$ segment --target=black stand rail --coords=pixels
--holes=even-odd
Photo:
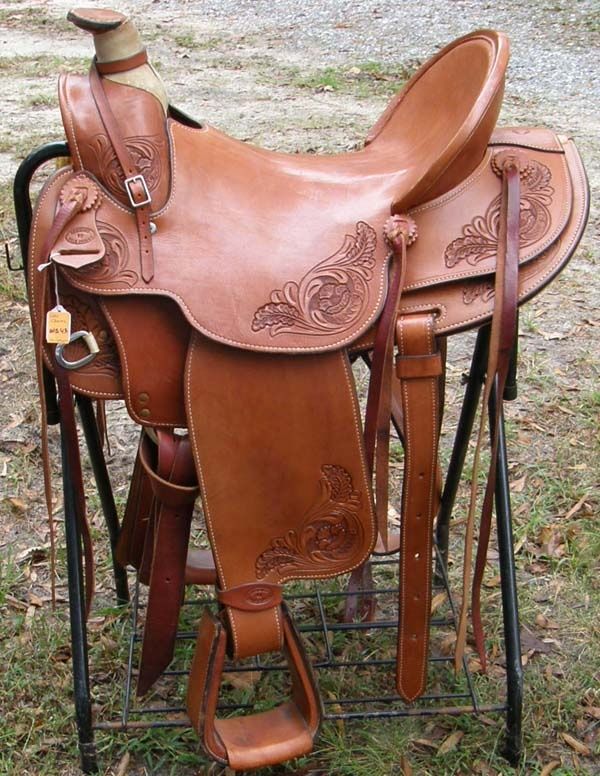
[[[399,696],[381,691],[360,698],[345,694],[341,684],[324,699],[326,720],[338,720],[488,713],[504,713],[506,724],[505,756],[514,765],[520,757],[523,683],[519,634],[520,634],[504,424],[500,424],[496,490],[495,495],[507,678],[506,702],[495,704],[481,704],[465,659],[462,678],[455,676],[451,658],[435,650],[434,632],[453,628],[457,618],[447,575],[449,527],[485,375],[490,328],[481,328],[475,346],[436,527],[436,562],[435,591],[445,591],[445,604],[432,621],[432,652],[429,673],[447,673],[450,688],[428,694],[409,706]],[[94,730],[132,730],[157,727],[182,727],[190,724],[181,705],[138,705],[132,694],[135,660],[140,644],[139,614],[144,605],[137,584],[133,600],[128,664],[124,684],[124,701],[119,718],[92,722],[87,630],[84,611],[82,551],[76,500],[73,495],[70,466],[63,436],[62,451],[69,598],[75,707],[82,771],[91,774],[98,769],[94,738]],[[373,645],[385,641],[386,632],[394,643],[397,624],[393,617],[367,622],[344,623],[338,614],[348,593],[325,584],[315,584],[286,596],[305,636],[311,658],[322,682],[328,682],[348,669],[386,672],[385,687],[392,686],[393,657],[378,654]],[[118,516],[91,400],[78,396],[77,404],[111,544],[117,604],[128,602],[127,573],[115,562],[114,553],[119,529]],[[69,154],[65,143],[53,143],[36,150],[21,165],[15,179],[14,196],[22,255],[26,257],[31,221],[30,187],[35,171],[47,161]],[[380,604],[387,597],[397,596],[397,583],[390,584],[398,559],[373,559],[374,587],[362,595],[376,596]],[[177,635],[184,661],[180,668],[177,655],[173,665],[165,674],[165,681],[176,683],[188,673],[189,651],[184,648],[196,637],[195,630],[183,630]],[[358,634],[375,633],[368,646],[368,653],[349,657],[331,643],[343,635],[345,643]],[[285,670],[281,665],[256,659],[245,665],[229,667],[234,672],[256,671],[272,676]],[[58,421],[54,378],[47,372],[45,384],[49,423]],[[198,605],[215,605],[208,597],[185,602],[182,622],[197,620]],[[513,359],[513,376],[504,398],[513,398],[516,392],[516,353]],[[252,704],[223,702],[220,708],[225,713],[247,708]],[[493,413],[497,396],[492,395],[489,410]],[[364,639],[356,640],[358,651]]]
[[[76,400],[96,485],[109,536],[111,550],[113,571],[118,605],[126,605],[129,601],[129,596],[127,572],[116,560],[116,550],[120,529],[119,520],[99,432],[91,400],[87,397],[77,396]]]

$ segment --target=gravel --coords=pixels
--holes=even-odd
[[[245,47],[267,54],[276,63],[297,65],[305,71],[329,65],[350,67],[369,60],[387,64],[422,62],[454,38],[478,28],[489,27],[507,32],[511,42],[511,55],[501,122],[505,124],[547,125],[574,137],[585,161],[593,191],[600,188],[600,139],[598,118],[600,102],[600,0],[505,0],[496,3],[489,0],[363,0],[358,4],[336,0],[156,0],[114,3],[132,15],[143,33],[156,32],[151,48],[161,60],[160,26],[193,32],[201,47],[214,37],[229,44],[232,54]],[[240,72],[238,82],[241,103],[259,100],[259,108],[241,120],[240,134],[261,143],[262,135],[249,132],[251,120],[268,124],[276,108],[269,105],[269,90],[249,88],[248,80],[253,74]],[[236,84],[211,83],[210,72],[198,70],[196,51],[189,52],[190,72],[217,100],[220,87],[226,132],[231,130],[231,103],[236,101]],[[188,79],[173,85],[172,94],[181,103],[182,96],[194,100],[195,114],[213,106],[204,106]],[[72,0],[51,0],[44,4],[47,13],[61,17],[73,4]],[[89,51],[88,41],[75,32],[67,50],[72,55]],[[592,209],[592,224],[598,225],[598,212]],[[204,112],[212,123],[215,113]],[[360,105],[351,107],[360,113]],[[324,96],[314,95],[317,102]]]
[[[594,188],[600,176],[599,108],[600,104],[600,0],[539,1],[507,0],[492,2],[481,0],[363,0],[359,3],[325,0],[299,3],[295,0],[214,0],[183,3],[173,1],[153,3],[153,9],[163,9],[167,17],[174,12],[192,30],[227,30],[232,36],[250,33],[262,35],[266,46],[280,56],[311,63],[315,67],[330,65],[351,65],[372,60],[388,64],[424,61],[449,41],[478,28],[489,27],[507,32],[511,42],[511,58],[507,78],[505,102],[500,120],[504,123],[547,125],[574,137],[583,156]]]
[[[339,64],[372,60],[389,63],[410,60],[424,60],[452,39],[478,28],[488,27],[505,31],[511,39],[512,54],[506,94],[517,94],[524,99],[577,102],[580,109],[588,115],[597,114],[600,92],[599,56],[600,40],[600,5],[597,0],[579,0],[574,3],[505,1],[500,3],[465,0],[424,2],[420,0],[389,1],[385,0],[365,0],[356,4],[334,0],[298,4],[293,0],[269,2],[262,0],[214,0],[210,2],[185,2],[185,18],[192,27],[198,17],[223,23],[232,31],[257,31],[275,35],[294,52],[312,53],[314,64]],[[182,5],[172,2],[162,4],[165,8]]]

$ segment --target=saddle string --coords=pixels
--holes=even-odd
[[[36,369],[41,411],[41,440],[44,487],[49,529],[51,590],[52,606],[56,606],[56,535],[53,514],[53,493],[50,463],[47,409],[44,385],[44,375],[43,344],[45,337],[45,316],[42,310],[39,316],[37,335],[39,345],[36,349]],[[84,198],[75,194],[60,206],[42,245],[41,256],[48,261],[37,268],[42,272],[42,285],[40,297],[49,310],[48,299],[50,291],[47,269],[51,266],[56,267],[52,260],[51,252],[60,235],[69,222],[79,213],[84,204]],[[93,555],[90,532],[85,515],[85,501],[78,503],[77,517],[84,545],[86,588],[86,612],[89,613],[94,588]],[[70,415],[74,419],[73,394],[65,371],[56,361],[54,365],[56,381],[59,391],[59,409],[61,421],[70,423]],[[71,455],[72,472],[81,473],[81,464],[77,445],[76,456]],[[83,499],[83,487],[75,487],[78,499]],[[54,292],[57,299],[58,290],[56,278]],[[75,431],[75,441],[77,444],[77,436]]]
[[[364,430],[366,462],[371,475],[375,478],[375,501],[379,540],[384,549],[388,550],[388,501],[390,425],[392,413],[392,380],[395,325],[405,278],[407,247],[415,241],[417,236],[415,222],[407,215],[394,215],[389,218],[384,227],[384,235],[390,246],[393,260],[388,294],[378,326],[373,351]]]
[[[71,491],[74,496],[75,515],[79,528],[83,547],[85,582],[84,594],[85,602],[85,617],[89,617],[95,590],[95,568],[91,533],[89,523],[86,517],[86,507],[81,458],[75,415],[74,396],[66,369],[57,364],[55,373],[58,391],[60,416],[61,420],[61,436],[63,436],[63,448],[70,475],[70,481]]]
[[[490,468],[483,505],[472,590],[471,612],[475,642],[482,666],[485,671],[486,661],[480,603],[482,582],[491,530],[491,520],[497,475],[497,465],[499,449],[499,430],[503,409],[502,401],[509,371],[515,339],[517,332],[518,296],[519,236],[520,202],[519,189],[519,168],[511,161],[505,167],[503,179],[503,188],[506,192],[507,211],[506,224],[506,260],[504,264],[502,317],[499,329],[498,361],[495,389],[496,393],[496,403],[490,429],[492,444]]]
[[[495,304],[492,318],[486,375],[481,406],[481,414],[472,468],[470,497],[465,536],[463,571],[463,598],[460,611],[455,654],[455,670],[461,670],[466,644],[468,603],[477,502],[477,480],[487,419],[487,410],[494,387],[496,392],[496,403],[494,417],[490,418],[491,452],[487,482],[482,509],[476,563],[471,590],[471,615],[476,646],[482,669],[486,670],[486,658],[480,608],[480,594],[490,535],[498,456],[498,434],[503,405],[502,398],[509,369],[512,350],[516,335],[518,292],[520,195],[520,163],[516,157],[510,156],[504,160],[499,160],[501,167],[497,171],[502,175],[502,193],[495,281]]]

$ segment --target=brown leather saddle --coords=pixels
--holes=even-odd
[[[397,689],[410,702],[425,689],[431,586],[433,524],[439,501],[438,445],[444,372],[444,337],[492,321],[487,387],[502,387],[516,329],[516,308],[550,282],[572,255],[584,228],[588,194],[581,161],[571,140],[544,129],[496,129],[508,56],[507,38],[484,29],[453,42],[419,69],[382,115],[360,151],[334,156],[280,154],[242,143],[171,108],[166,121],[157,99],[147,92],[106,78],[106,68],[94,62],[88,75],[60,77],[60,103],[72,166],[57,171],[43,188],[34,213],[29,254],[32,317],[40,370],[51,369],[63,394],[71,390],[96,399],[123,399],[133,420],[144,427],[118,547],[121,561],[136,566],[149,591],[138,691],[146,692],[171,660],[184,584],[215,584],[220,612],[202,614],[188,692],[188,714],[210,756],[239,770],[271,764],[309,752],[319,727],[321,706],[312,671],[281,594],[288,580],[326,578],[360,570],[373,552],[399,552],[400,572]],[[240,718],[218,719],[215,712],[226,653],[235,660],[272,651],[284,652],[292,675],[292,698],[273,710]],[[388,446],[391,420],[401,431],[405,454],[400,532],[388,531]],[[72,315],[70,343],[56,346],[45,341],[46,315],[59,304]],[[188,549],[192,508],[199,493],[212,552]],[[351,363],[360,354],[370,362],[371,376],[365,419],[361,415]]]

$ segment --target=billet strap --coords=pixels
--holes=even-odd
[[[426,683],[430,620],[433,522],[439,508],[438,447],[440,420],[439,383],[442,378],[444,369],[442,354],[438,349],[434,331],[434,315],[425,313],[399,316],[396,326],[398,353],[396,363],[396,376],[400,382],[404,437],[404,470],[402,498],[399,568],[399,609],[396,688],[405,701],[412,702],[424,692]]]
[[[111,75],[132,70],[148,63],[148,58],[146,48],[128,57],[109,62],[99,62],[95,56],[94,60],[94,64],[100,75]]]
[[[522,150],[499,151],[492,159],[492,167],[502,178],[502,194],[495,285],[495,303],[491,326],[490,340],[480,422],[474,455],[469,509],[467,519],[463,572],[463,601],[459,618],[455,656],[455,667],[457,671],[461,669],[466,643],[467,616],[477,498],[477,484],[480,455],[486,428],[487,411],[494,385],[497,398],[495,414],[490,423],[492,446],[487,482],[482,511],[477,561],[471,596],[474,632],[481,665],[485,669],[486,660],[480,610],[480,591],[487,554],[495,489],[498,457],[498,431],[503,409],[502,399],[510,364],[516,332],[518,293],[518,272],[520,217],[520,176],[528,174],[528,161]]]
[[[91,91],[99,114],[111,144],[124,175],[124,187],[135,215],[140,247],[140,261],[142,278],[148,284],[154,276],[154,265],[151,232],[151,197],[146,181],[138,169],[128,149],[103,87],[102,80],[94,63],[90,70],[89,76]]]
[[[270,711],[218,720],[216,713],[225,662],[227,637],[223,623],[207,609],[203,610],[189,680],[187,698],[187,712],[204,748],[211,757],[237,771],[243,771],[270,766],[306,754],[312,750],[315,737],[318,733],[322,716],[321,702],[314,675],[286,606],[282,604],[283,651],[291,674],[291,699]]]
[[[392,250],[394,258],[391,278],[385,305],[379,321],[374,345],[368,394],[364,433],[367,464],[375,479],[375,502],[379,536],[377,549],[384,553],[396,551],[397,547],[390,547],[388,541],[389,442],[392,411],[392,378],[395,323],[400,302],[406,268],[406,250],[417,238],[416,224],[409,216],[396,215],[389,218],[384,227],[385,238]]]
[[[154,545],[137,689],[138,696],[145,694],[170,663],[173,656],[180,610],[185,588],[185,572],[192,514],[199,491],[188,437],[161,430],[157,432],[158,442],[157,466],[153,467],[152,452],[153,444],[146,433],[141,437],[139,460],[151,485],[155,503]]]

